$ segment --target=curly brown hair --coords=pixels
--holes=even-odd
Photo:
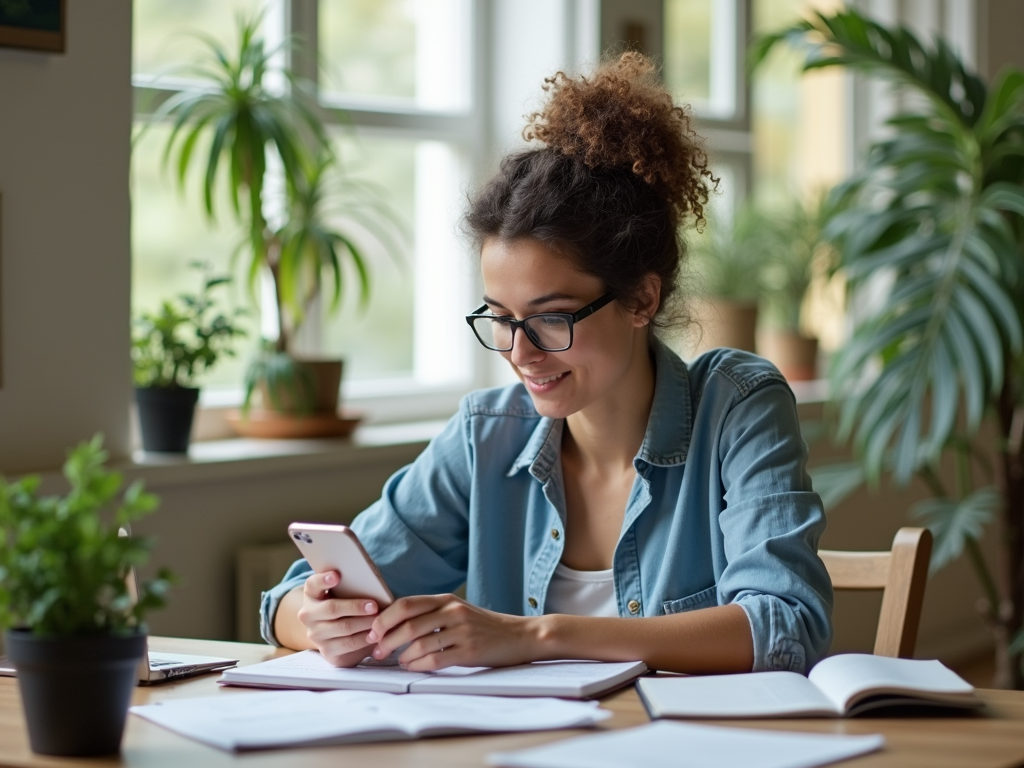
[[[645,280],[652,272],[661,279],[661,298],[655,325],[668,325],[683,315],[677,308],[669,309],[685,250],[679,227],[691,216],[700,227],[711,188],[719,183],[708,168],[708,159],[684,109],[674,105],[651,60],[633,51],[599,67],[591,76],[572,78],[561,72],[544,82],[549,97],[542,111],[530,115],[523,137],[543,144],[505,157],[498,172],[472,199],[463,223],[480,247],[486,239],[534,238],[549,245],[554,252],[573,260],[579,269],[600,279],[615,299],[632,308],[639,307]]]
[[[579,159],[590,168],[627,168],[661,192],[678,217],[677,226],[691,213],[701,227],[709,194],[708,182],[718,184],[708,167],[708,159],[684,109],[675,105],[671,94],[660,80],[654,62],[640,53],[631,51],[597,69],[593,76],[574,79],[561,72],[545,80],[544,88],[550,95],[544,109],[529,116],[523,135],[527,141],[535,139],[569,157]]]

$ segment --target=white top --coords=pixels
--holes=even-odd
[[[614,581],[613,569],[597,571],[578,571],[558,562],[548,588],[545,606],[545,612],[549,614],[564,614],[601,617],[619,617],[618,613]]]

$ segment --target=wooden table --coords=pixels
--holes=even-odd
[[[532,746],[585,733],[584,729],[534,733],[434,738],[411,742],[376,744],[232,754],[186,739],[130,714],[120,756],[77,760],[34,755],[29,748],[16,681],[0,678],[0,766],[70,768],[79,764],[99,768],[110,766],[130,766],[150,768],[199,768],[240,765],[256,768],[371,766],[377,768],[396,766],[432,767],[483,766],[486,753]],[[718,722],[724,725],[822,733],[862,734],[883,733],[887,740],[886,750],[841,764],[859,768],[1010,768],[1024,765],[1024,692],[984,690],[980,693],[989,705],[985,715],[841,720],[820,719]],[[153,637],[150,644],[154,650],[238,657],[244,666],[286,653],[261,645]],[[133,701],[137,704],[177,698],[234,694],[245,689],[219,689],[215,674],[136,690]],[[607,697],[601,705],[615,713],[600,728],[624,728],[649,722],[632,686]]]

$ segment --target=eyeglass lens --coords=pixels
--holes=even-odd
[[[525,328],[530,339],[539,348],[549,351],[561,350],[567,348],[571,341],[571,329],[567,318],[554,315],[542,315],[529,316],[525,321]],[[490,348],[500,350],[508,350],[512,349],[514,326],[505,318],[478,317],[473,320],[474,329],[483,343]]]

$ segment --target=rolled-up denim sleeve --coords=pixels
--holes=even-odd
[[[452,591],[461,585],[466,579],[469,544],[469,500],[473,457],[464,402],[460,410],[414,462],[395,473],[385,484],[381,499],[362,512],[352,523],[352,527],[396,597]]]
[[[730,410],[720,437],[721,476],[726,504],[719,518],[728,563],[719,581],[719,600],[724,603],[736,603],[744,609],[750,623],[754,649],[754,670],[788,670],[806,673],[828,650],[832,637],[831,619],[833,596],[830,578],[816,550],[826,522],[820,497],[814,492],[806,468],[807,449],[800,433],[794,398],[787,385],[774,381],[751,392]]]
[[[274,622],[279,604],[284,595],[297,587],[303,586],[307,578],[314,572],[305,559],[299,559],[290,566],[281,582],[270,589],[262,593],[260,612],[260,627],[261,635],[267,643],[280,647],[281,643],[277,639],[274,633]]]

